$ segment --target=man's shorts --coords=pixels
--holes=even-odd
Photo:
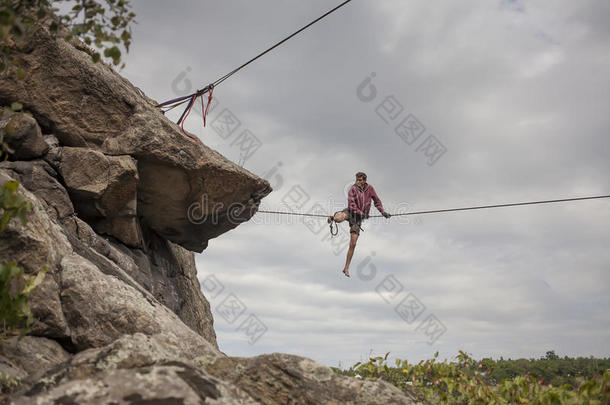
[[[348,219],[350,227],[350,233],[356,233],[358,236],[360,233],[360,226],[362,223],[362,216],[359,215],[352,211],[351,211],[347,208],[341,211],[344,212],[348,214]]]

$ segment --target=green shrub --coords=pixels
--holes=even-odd
[[[25,275],[23,268],[19,267],[15,261],[7,264],[0,263],[0,342],[12,334],[24,335],[33,323],[33,316],[29,306],[28,297],[31,293],[42,281],[47,271],[47,267],[35,275]],[[17,218],[25,225],[27,216],[31,209],[31,205],[18,191],[19,182],[9,181],[0,187],[0,233],[4,230],[12,219]]]
[[[2,232],[13,218],[18,218],[24,225],[26,222],[27,215],[31,210],[31,205],[22,195],[17,192],[19,185],[18,181],[7,181],[0,189],[0,232]]]
[[[546,382],[543,378],[529,374],[515,375],[515,369],[504,368],[505,372],[514,375],[497,383],[490,376],[493,367],[505,361],[495,362],[489,358],[477,362],[461,350],[456,357],[457,362],[437,362],[438,352],[430,359],[411,365],[405,360],[396,359],[396,367],[388,367],[387,362],[388,353],[384,356],[372,357],[365,363],[358,362],[348,370],[334,370],[341,374],[366,378],[383,379],[402,389],[406,389],[433,403],[450,404],[542,404],[610,404],[610,371],[606,370],[597,374],[593,374],[576,387],[569,384],[554,386]],[[517,369],[526,370],[537,360],[519,360]],[[566,359],[551,358],[546,361],[566,361]],[[571,359],[579,362],[586,367],[591,367],[579,359]],[[550,367],[552,379],[552,370],[558,374],[559,368]]]
[[[24,335],[32,324],[34,320],[31,310],[29,306],[28,297],[31,293],[43,280],[48,269],[46,268],[34,275],[24,275],[24,270],[14,262],[4,265],[0,264],[0,340],[4,340],[7,337],[18,332],[20,336]]]
[[[14,378],[1,372],[0,373],[0,393],[8,393],[12,391],[15,387],[19,386],[20,382],[18,378]]]

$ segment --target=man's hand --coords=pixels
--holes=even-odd
[[[386,212],[385,212],[381,215],[384,215],[382,216],[386,218],[386,219],[391,217],[391,214],[390,214]]]

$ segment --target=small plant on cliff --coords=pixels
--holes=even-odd
[[[15,261],[7,264],[0,263],[0,342],[12,334],[24,335],[32,324],[34,319],[29,306],[28,297],[31,293],[43,280],[47,270],[46,268],[35,275],[25,275],[23,268],[19,267]],[[12,219],[19,219],[23,225],[27,222],[27,214],[31,211],[31,205],[23,196],[18,193],[18,183],[14,181],[7,181],[0,189],[0,232],[4,231]]]
[[[1,372],[0,373],[0,393],[10,393],[14,388],[19,386],[20,384],[20,380],[16,378],[14,378]],[[1,396],[0,398],[0,402],[2,400]]]
[[[31,204],[17,191],[19,184],[17,181],[7,181],[0,189],[0,232],[4,231],[10,220],[17,217],[25,226],[27,219],[27,215],[31,209]]]
[[[28,331],[34,320],[33,315],[29,306],[28,297],[31,293],[43,280],[47,270],[46,268],[34,275],[24,275],[24,270],[14,262],[4,265],[0,265],[0,342],[9,336],[18,333],[21,337]]]

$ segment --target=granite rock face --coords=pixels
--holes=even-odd
[[[18,192],[33,205],[26,224],[13,220],[0,235],[0,263],[15,262],[29,275],[47,269],[44,280],[29,298],[36,321],[23,339],[12,337],[0,344],[0,381],[18,381],[18,385],[0,389],[0,403],[29,404],[376,404],[416,404],[415,397],[383,382],[359,380],[334,374],[331,369],[305,358],[280,353],[250,358],[230,358],[218,349],[210,305],[201,292],[193,252],[205,249],[209,239],[231,230],[255,214],[261,199],[271,191],[267,182],[236,165],[214,151],[184,136],[178,128],[153,107],[153,103],[105,64],[93,64],[83,44],[65,42],[50,35],[43,27],[36,28],[26,40],[10,45],[25,73],[24,80],[11,80],[11,71],[0,74],[0,104],[23,103],[25,112],[3,116],[0,125],[11,132],[9,160],[0,162],[0,186],[14,180],[20,183]]]
[[[204,370],[204,366],[217,358],[205,349],[176,345],[175,340],[164,334],[148,335],[137,333],[133,335],[126,335],[105,346],[82,351],[54,367],[48,367],[23,384],[16,393],[14,404],[63,404],[67,403],[80,404],[141,404],[145,403],[166,404],[253,404],[257,403],[246,393],[234,385],[216,378]]]
[[[197,282],[194,262],[185,261],[183,256],[190,255],[177,245],[161,254],[166,254],[165,270],[186,273],[193,277],[181,285],[183,298],[180,306],[200,305],[199,317],[185,318],[184,323],[175,312],[161,302],[164,295],[175,296],[176,286],[166,290],[158,281],[163,279],[151,269],[147,283],[138,282],[139,267],[130,256],[113,246],[73,213],[59,217],[52,205],[55,201],[69,201],[66,191],[42,201],[22,185],[37,186],[33,174],[27,177],[28,169],[20,176],[8,168],[16,166],[14,162],[0,163],[0,185],[9,180],[23,180],[20,192],[32,203],[33,208],[25,225],[13,220],[4,232],[0,233],[0,256],[3,261],[16,261],[29,275],[47,267],[49,271],[43,283],[32,295],[32,309],[37,319],[31,334],[58,340],[69,352],[107,344],[122,335],[142,331],[149,334],[166,332],[184,342],[205,343],[215,350],[217,346],[209,305],[201,305],[205,300]],[[44,185],[53,184],[47,172],[35,167],[48,167],[44,161],[31,163],[31,173],[36,173],[41,178],[38,193],[44,193]],[[122,249],[131,249],[123,244]]]
[[[257,401],[263,404],[321,404],[325,403],[342,404],[414,404],[419,403],[416,396],[402,391],[389,383],[378,380],[365,380],[342,376],[335,373],[329,368],[309,359],[293,355],[274,353],[269,355],[262,355],[251,358],[220,358],[207,367],[208,372],[226,381],[235,383]]]
[[[110,235],[127,245],[136,248],[142,247],[142,233],[137,216],[137,193],[138,173],[135,161],[129,156],[107,156],[99,152],[84,148],[63,147],[60,152],[59,172],[75,206],[79,217],[84,219],[93,226],[98,233]]]
[[[8,105],[17,100],[32,114],[45,134],[53,134],[63,147],[74,148],[63,150],[68,155],[60,164],[77,179],[75,192],[79,197],[84,193],[101,194],[101,200],[119,197],[115,204],[128,203],[133,196],[132,183],[136,174],[137,212],[141,222],[160,236],[189,250],[201,252],[207,246],[208,240],[229,231],[255,214],[260,200],[271,191],[269,183],[231,162],[215,151],[187,137],[155,107],[155,103],[104,63],[93,63],[84,45],[76,47],[65,41],[57,39],[41,26],[26,39],[12,44],[12,49],[19,64],[26,71],[23,80],[14,80],[14,72],[10,69],[0,75],[0,104]],[[105,231],[123,235],[132,246],[138,245],[137,225],[133,217],[134,204],[126,204],[124,214],[96,226]],[[125,175],[131,184],[118,188],[115,182]],[[81,174],[70,170],[80,161]],[[196,220],[185,215],[191,209]],[[203,220],[213,214],[215,220]],[[98,211],[108,207],[99,206]],[[133,168],[130,159],[137,168]]]

